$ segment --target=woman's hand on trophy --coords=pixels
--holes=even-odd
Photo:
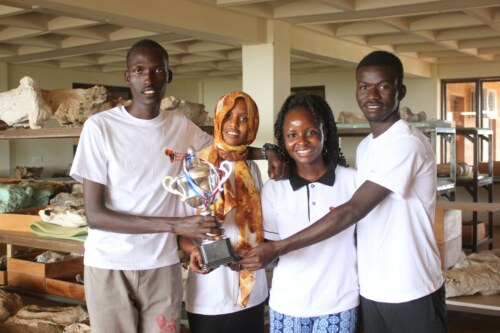
[[[176,224],[173,226],[175,234],[188,237],[190,238],[201,239],[215,240],[222,232],[220,227],[216,220],[213,216],[209,216],[193,215],[195,216],[190,216],[178,218]]]
[[[275,260],[278,256],[278,252],[273,241],[269,241],[263,243],[252,249],[246,252],[237,253],[242,259],[238,262],[246,269],[253,271],[260,269],[265,268]]]
[[[199,274],[206,274],[212,271],[212,269],[204,269],[203,267],[203,263],[200,251],[198,247],[194,248],[193,248],[190,255],[190,259],[189,266],[192,271]]]

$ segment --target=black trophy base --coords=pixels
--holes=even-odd
[[[239,260],[235,254],[231,243],[229,238],[224,238],[219,240],[218,240],[207,243],[202,244],[200,247],[201,254],[204,265],[203,266],[204,270],[217,268],[217,267]]]

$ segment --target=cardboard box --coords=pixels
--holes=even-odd
[[[7,271],[0,271],[0,285],[6,285],[7,283]]]
[[[73,278],[77,274],[83,270],[83,256],[61,261],[50,263],[40,263],[35,261],[35,258],[38,253],[20,257],[12,257],[7,259],[8,277],[7,281],[10,286],[18,287],[39,292],[46,292],[46,278]]]
[[[467,222],[462,224],[462,241],[464,245],[468,245],[472,244],[473,238],[473,227],[471,222]],[[483,222],[478,222],[477,227],[477,240],[482,240],[486,238],[487,237],[486,224]]]
[[[444,271],[454,266],[459,260],[462,249],[462,240],[460,236],[453,239],[442,242],[437,242],[437,245],[440,256],[441,262],[441,267]]]
[[[434,233],[441,261],[441,267],[444,271],[456,264],[459,260],[462,249],[462,214],[461,210],[444,208],[440,205],[436,205],[435,216]]]

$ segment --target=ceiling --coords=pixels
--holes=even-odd
[[[126,50],[139,38],[150,38],[158,41],[169,50],[172,69],[176,77],[203,78],[242,75],[242,45],[269,43],[268,22],[283,21],[290,25],[291,74],[325,72],[352,68],[369,50],[382,49],[392,51],[402,57],[408,70],[419,67],[429,68],[433,64],[449,64],[500,61],[500,0],[252,0],[46,0],[0,0],[0,62],[57,68],[108,73],[124,72]],[[419,73],[416,68],[415,74],[425,76],[430,70]]]

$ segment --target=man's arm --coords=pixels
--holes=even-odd
[[[264,243],[246,253],[239,254],[245,259],[239,261],[244,267],[250,270],[254,270],[264,268],[275,259],[280,256],[307,246],[317,243],[333,236],[339,233],[360,220],[389,195],[391,191],[373,182],[367,181],[357,190],[349,201],[339,206],[308,227],[293,235],[285,239],[278,241]]]
[[[249,160],[260,160],[264,159],[268,160],[268,175],[270,179],[278,180],[289,179],[289,167],[280,157],[279,153],[275,149],[269,148],[263,148],[249,147]]]
[[[84,202],[88,226],[91,228],[104,230],[119,233],[139,234],[144,233],[153,233],[168,232],[192,238],[212,239],[205,234],[209,233],[216,234],[220,233],[214,218],[209,216],[167,217],[158,217],[138,216],[121,213],[106,208],[104,199],[105,185],[85,179],[83,180],[84,196]]]

